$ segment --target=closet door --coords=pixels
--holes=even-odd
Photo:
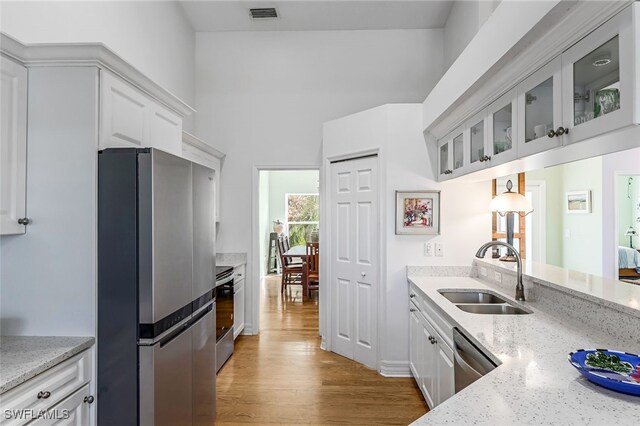
[[[339,354],[376,369],[377,359],[377,312],[379,285],[378,258],[379,247],[378,212],[378,158],[374,156],[333,163],[331,164],[331,227],[330,250],[331,274],[329,283],[332,297],[331,316],[332,350]]]

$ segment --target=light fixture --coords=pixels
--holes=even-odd
[[[496,212],[501,216],[506,216],[507,220],[507,243],[513,245],[514,229],[514,214],[519,214],[522,218],[533,211],[531,203],[527,198],[520,194],[511,190],[513,186],[511,180],[508,180],[506,185],[507,191],[493,198],[490,204],[490,210]],[[512,253],[508,253],[500,258],[501,261],[515,262],[516,258]]]
[[[608,64],[612,61],[610,53],[606,53],[601,55],[594,58],[592,64],[593,66],[598,67],[603,66]]]
[[[624,236],[628,236],[630,240],[629,243],[630,248],[633,248],[632,241],[633,237],[638,235],[638,234],[633,227],[630,226],[625,232]]]

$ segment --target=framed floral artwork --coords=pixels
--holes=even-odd
[[[426,191],[396,191],[396,235],[440,235],[440,191],[424,190]]]

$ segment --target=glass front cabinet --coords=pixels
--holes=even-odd
[[[640,46],[640,36],[638,23],[634,24],[640,17],[640,5],[634,4],[611,19],[562,54],[562,81],[563,119],[564,127],[569,130],[564,136],[563,144],[567,145],[640,122],[638,118],[640,101],[638,50]]]
[[[634,3],[562,53],[525,78],[514,88],[505,93],[464,124],[439,142],[439,180],[444,180],[592,138],[625,127],[640,123],[640,3]]]
[[[464,127],[460,127],[452,132],[440,141],[438,145],[438,171],[439,181],[447,180],[464,174],[463,168],[465,163],[464,148],[466,144],[466,133]]]

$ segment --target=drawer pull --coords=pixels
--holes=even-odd
[[[410,298],[414,298],[417,296],[414,294],[410,294],[409,298],[410,296]]]
[[[37,398],[40,399],[46,399],[50,397],[51,396],[51,392],[47,391],[40,391],[39,393],[38,391]]]
[[[415,312],[415,309],[414,308],[410,308],[409,311],[411,312]]]
[[[83,401],[85,403],[90,404],[94,402],[94,396],[93,396],[89,395],[91,396],[86,396]]]

